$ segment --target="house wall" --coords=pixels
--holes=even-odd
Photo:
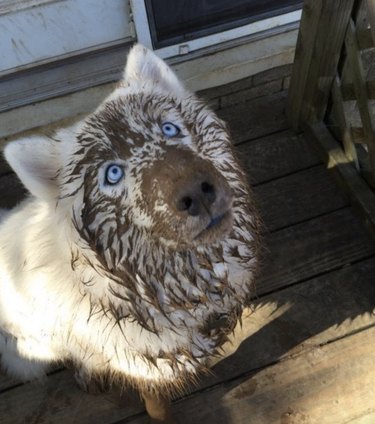
[[[91,112],[111,91],[114,83],[120,78],[122,70],[125,65],[127,52],[136,38],[126,39],[122,44],[100,52],[74,57],[67,61],[58,62],[19,73],[6,78],[0,78],[0,138],[6,139],[24,131],[72,119]],[[289,26],[253,35],[205,49],[186,55],[167,60],[189,89],[198,91],[239,81],[245,80],[247,96],[255,96],[262,90],[261,77],[256,75],[271,69],[280,68],[283,73],[293,61],[298,29],[298,24],[290,24]],[[275,88],[277,84],[288,84],[285,74],[278,82],[272,81],[271,87]],[[233,93],[233,98],[239,94]]]
[[[41,64],[69,57],[95,49],[117,44],[124,40],[133,38],[130,26],[130,10],[128,1],[108,0],[93,0],[88,1],[66,0],[32,1],[31,0],[0,1],[0,50],[1,54],[0,69],[0,76],[6,75],[10,73],[31,68]]]

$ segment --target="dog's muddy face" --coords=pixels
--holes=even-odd
[[[225,240],[243,240],[246,244],[249,237],[249,195],[245,176],[235,159],[229,134],[224,123],[203,103],[185,89],[167,65],[149,51],[134,51],[129,58],[124,80],[112,94],[82,125],[60,175],[62,197],[74,199],[72,218],[79,235],[97,255],[105,268],[111,272],[127,263],[132,267],[146,255],[153,255],[157,246],[181,252],[218,246]],[[237,242],[232,241],[230,245],[234,255],[239,255]],[[156,256],[153,266],[157,267]]]
[[[144,92],[134,93],[126,87],[119,89],[119,96],[111,99],[87,120],[78,138],[77,149],[73,155],[75,162],[73,174],[82,176],[83,208],[79,213],[85,231],[95,243],[102,245],[101,250],[113,247],[118,250],[114,245],[133,226],[146,231],[152,237],[167,245],[182,248],[211,244],[223,239],[231,231],[233,218],[233,191],[225,175],[232,172],[230,141],[225,127],[216,115],[195,98],[187,94],[181,98],[167,94]]]
[[[160,237],[186,244],[201,244],[212,243],[228,234],[232,225],[232,211],[233,195],[228,183],[223,176],[210,161],[201,158],[193,153],[191,149],[166,146],[165,151],[161,159],[155,161],[152,166],[144,171],[141,190],[146,200],[147,209],[155,218],[153,231]]]

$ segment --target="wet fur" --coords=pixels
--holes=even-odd
[[[143,391],[171,393],[181,390],[205,371],[210,357],[217,354],[238,320],[252,290],[258,255],[258,220],[244,174],[235,157],[228,132],[222,121],[191,93],[187,92],[167,65],[142,46],[136,46],[130,54],[123,81],[114,92],[96,111],[74,127],[61,131],[52,138],[34,137],[13,142],[5,149],[5,156],[31,193],[30,197],[5,217],[0,225],[0,347],[2,368],[10,374],[23,379],[42,378],[51,362],[74,364],[81,386],[95,378],[109,385],[113,383],[130,384]],[[234,193],[230,220],[208,232],[206,217],[187,218],[174,212],[169,203],[171,175],[179,178],[190,165],[184,168],[176,158],[190,157],[195,174],[203,166],[222,189]],[[118,186],[105,186],[102,174],[109,163],[118,163],[125,168],[125,178]],[[181,128],[182,137],[166,139],[159,129],[164,121],[173,122]]]

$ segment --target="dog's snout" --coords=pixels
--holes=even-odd
[[[166,146],[164,155],[151,166],[144,171],[143,176],[142,190],[147,200],[146,208],[149,204],[152,213],[155,209],[155,204],[157,211],[168,211],[170,219],[175,219],[182,225],[189,218],[199,218],[192,220],[188,220],[190,226],[194,225],[201,226],[207,225],[231,211],[233,200],[233,192],[228,182],[211,160],[201,158],[189,149]]]
[[[201,182],[196,180],[195,184],[189,185],[186,188],[185,186],[180,190],[176,193],[176,209],[181,212],[187,212],[191,216],[197,216],[204,212],[210,212],[210,206],[215,202],[216,198],[216,193],[215,186],[209,182],[205,181]]]
[[[210,204],[215,202],[216,198],[216,194],[214,185],[210,183],[205,181],[201,183],[201,190],[203,193],[205,197]]]

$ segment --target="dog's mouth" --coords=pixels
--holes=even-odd
[[[221,238],[228,233],[232,226],[232,210],[227,210],[226,212],[211,218],[211,219],[207,226],[194,237],[194,241],[199,242],[205,242],[203,241],[212,242],[217,239]]]
[[[205,229],[204,231],[210,230],[212,228],[220,224],[225,218],[229,213],[229,211],[226,212],[216,217],[212,218],[209,224]]]

